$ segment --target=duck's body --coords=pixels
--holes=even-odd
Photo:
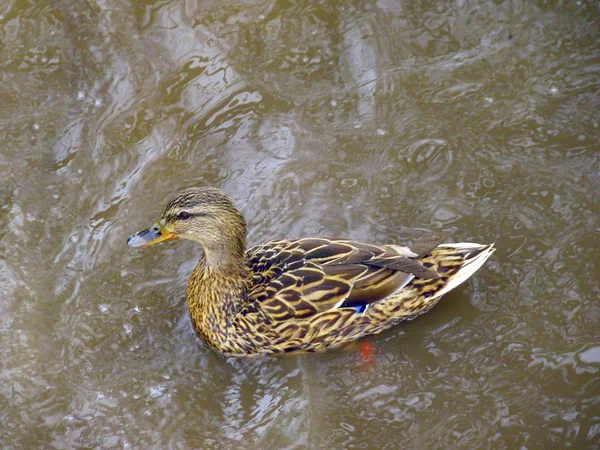
[[[194,329],[205,342],[219,352],[234,355],[303,351],[312,352],[329,350],[367,335],[378,333],[402,321],[411,319],[433,307],[444,294],[470,277],[494,251],[493,245],[465,244],[439,244],[439,235],[418,241],[411,248],[392,245],[379,246],[339,239],[310,238],[286,241],[273,241],[245,250],[246,229],[244,220],[232,201],[223,192],[210,188],[194,188],[183,191],[171,201],[161,221],[152,228],[132,236],[128,242],[132,246],[143,246],[178,236],[198,241],[203,246],[204,255],[193,271],[188,284],[188,306]]]

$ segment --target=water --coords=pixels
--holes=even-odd
[[[600,68],[598,7],[594,2],[391,2],[186,2],[169,0],[162,2],[15,2],[0,7],[1,65],[0,102],[1,155],[0,216],[0,445],[4,448],[565,448],[600,448],[600,313],[598,275],[600,173],[598,120]],[[373,364],[365,365],[356,349],[301,357],[226,360],[205,348],[192,333],[185,307],[185,285],[200,252],[191,242],[177,242],[135,252],[124,244],[127,236],[158,219],[171,193],[190,185],[216,185],[231,194],[247,216],[252,244],[274,238],[316,235],[343,236],[380,243],[408,243],[430,231],[448,229],[456,241],[496,242],[498,251],[468,283],[455,290],[427,315],[368,340],[375,347]]]

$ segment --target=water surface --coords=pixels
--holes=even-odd
[[[595,2],[288,2],[92,1],[87,3],[15,1],[0,7],[0,175],[0,446],[4,448],[566,448],[597,448],[600,437],[599,152],[600,20]],[[374,348],[374,363],[366,366],[357,351],[276,359],[226,360],[204,347],[192,332],[185,305],[185,285],[200,250],[190,242],[175,242],[137,252],[124,245],[127,236],[158,219],[171,193],[190,185],[216,185],[232,195],[248,219],[251,244],[275,238],[315,235],[341,236],[381,243],[409,243],[430,231],[449,230],[454,241],[497,242],[498,251],[470,281],[451,293],[428,314],[369,340]]]

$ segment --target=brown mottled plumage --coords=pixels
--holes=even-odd
[[[246,222],[227,194],[213,188],[191,188],[182,191],[170,201],[160,221],[152,227],[129,238],[128,244],[133,247],[145,246],[178,237],[196,241],[203,247],[204,255],[192,272],[188,286],[188,306],[194,329],[209,346],[222,353],[236,355],[301,351],[324,351],[371,334],[376,334],[402,321],[411,319],[433,307],[444,294],[470,277],[494,251],[493,246],[468,243],[439,245],[440,235],[415,242],[411,248],[392,245],[373,245],[342,239],[313,238],[273,241],[246,250]]]

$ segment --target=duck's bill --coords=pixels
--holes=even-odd
[[[129,237],[126,243],[131,247],[145,247],[169,240],[176,239],[177,235],[167,230],[158,222],[151,227],[141,231]]]

